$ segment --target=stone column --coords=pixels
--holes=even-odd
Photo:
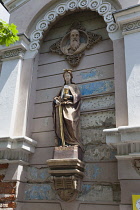
[[[127,113],[128,117],[128,124],[121,126],[119,124],[117,128],[103,130],[106,134],[106,140],[107,144],[116,148],[117,150],[117,155],[116,157],[118,161],[118,177],[120,181],[121,189],[121,201],[120,210],[128,210],[132,209],[132,195],[140,195],[139,189],[140,187],[140,175],[139,171],[140,165],[140,113],[139,109],[140,103],[140,6],[131,7],[125,10],[120,10],[114,14],[115,19],[119,26],[122,31],[122,34],[124,38],[125,65],[126,84],[127,94],[127,105],[128,109]],[[122,73],[115,78],[117,84],[123,79],[121,77]],[[121,105],[119,110],[116,111],[121,113]],[[119,115],[120,119],[124,116]]]

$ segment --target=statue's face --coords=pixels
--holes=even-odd
[[[138,210],[140,210],[140,199],[136,201],[136,206]]]
[[[70,73],[66,72],[64,75],[65,82],[67,83],[71,83],[71,77]]]
[[[70,37],[71,41],[75,41],[79,42],[79,31],[77,30],[72,30],[70,34]]]

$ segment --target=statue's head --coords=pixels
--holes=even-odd
[[[66,84],[67,81],[71,83],[72,83],[72,77],[73,79],[72,70],[70,69],[64,69],[63,77]]]
[[[70,36],[70,45],[73,50],[75,50],[79,47],[80,43],[80,35],[78,30],[77,29],[73,29],[72,31],[71,29]]]
[[[139,198],[136,202],[136,208],[139,210],[140,210],[140,200]]]

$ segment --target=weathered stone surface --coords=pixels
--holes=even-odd
[[[32,134],[32,138],[36,140],[38,142],[37,145],[39,147],[44,147],[48,146],[47,147],[51,146],[55,146],[55,133],[54,131],[50,131],[50,132],[35,133]]]
[[[52,188],[50,184],[27,184],[25,188],[25,200],[52,200],[56,199],[56,197],[55,193]]]
[[[90,161],[108,160],[116,160],[115,155],[116,155],[116,151],[115,149],[111,149],[108,145],[104,144],[96,146],[95,145],[91,145],[87,146],[84,156],[84,159],[83,160],[87,162]]]
[[[85,168],[84,182],[85,181],[96,181],[101,182],[103,181],[112,183],[117,182],[118,182],[117,169],[117,160],[116,162],[112,161],[114,162],[106,162],[90,163],[86,163]]]
[[[127,159],[125,160],[118,160],[118,175],[119,179],[124,180],[129,180],[133,179],[138,180],[140,179],[140,173],[139,168],[136,167],[135,162],[135,161],[131,159]]]
[[[139,195],[140,193],[140,180],[135,180],[135,179],[133,180],[120,180],[121,188],[121,204],[132,204],[132,194],[135,195]]]
[[[36,152],[31,156],[30,160],[30,164],[39,164],[37,165],[45,164],[46,167],[46,160],[54,158],[53,157],[53,153],[54,149],[53,147],[49,147],[47,148],[36,148]]]
[[[120,205],[120,210],[132,210],[132,205]]]
[[[50,176],[48,172],[48,168],[40,168],[40,169],[33,167],[28,167],[28,169],[27,178],[29,182],[38,182],[42,183],[40,182],[44,182],[48,181]]]
[[[117,202],[121,201],[121,191],[120,184],[115,184],[111,187],[113,187],[113,200]]]
[[[83,114],[81,117],[81,126],[82,130],[83,128],[86,129],[98,127],[110,127],[110,126],[114,127],[115,125],[115,112],[113,111],[101,111],[103,112],[91,113],[87,114]]]
[[[102,96],[94,98],[86,98],[82,100],[81,109],[82,112],[87,111],[102,109],[113,108],[115,107],[115,96],[113,95],[108,95],[106,96]]]
[[[80,195],[79,196],[78,200],[83,201],[120,201],[120,197],[116,195],[119,194],[120,194],[120,189],[119,185],[112,185],[108,184],[104,185],[103,184],[101,185],[87,184],[83,184],[82,189],[82,191]]]
[[[110,95],[101,96],[88,98],[84,98],[82,99],[81,108],[81,112],[90,111],[94,110],[105,109],[114,108],[115,106],[115,98],[114,94],[110,94]],[[52,101],[50,102],[35,104],[34,117],[35,118],[47,116],[52,116],[53,109],[52,102]],[[49,139],[45,140],[48,141],[48,140]]]
[[[81,129],[81,138],[84,146],[85,144],[86,146],[90,144],[94,144],[105,143],[106,141],[105,134],[103,133],[103,129],[106,129],[102,127],[101,128],[85,129]]]

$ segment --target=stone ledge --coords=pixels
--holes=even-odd
[[[35,147],[37,144],[38,143],[34,140],[28,137],[24,136],[17,136],[15,137],[0,137],[0,163],[15,163],[19,162],[21,164],[28,164],[29,156],[29,155],[34,153],[35,151]]]
[[[140,126],[121,126],[117,128],[107,129],[103,130],[103,131],[106,135],[106,143],[111,147],[117,148],[117,157],[118,159],[120,155],[122,156],[126,155],[128,159],[129,158],[131,157],[129,156],[140,157]]]
[[[121,28],[123,36],[124,35],[132,33],[139,32],[140,30],[140,24],[139,26],[140,18],[140,5],[136,5],[125,9],[114,12],[114,14],[113,14],[116,21],[119,26],[119,28]]]

